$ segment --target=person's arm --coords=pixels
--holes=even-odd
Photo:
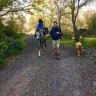
[[[62,33],[61,28],[57,27],[59,28],[57,33],[58,35],[62,35]]]

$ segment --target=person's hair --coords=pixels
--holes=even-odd
[[[56,23],[57,25],[57,21],[54,21],[53,24]]]
[[[39,19],[38,23],[39,21],[39,23],[43,23],[42,19]]]

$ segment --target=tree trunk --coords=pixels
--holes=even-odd
[[[77,28],[75,19],[74,10],[72,8],[71,12],[72,10],[72,22],[74,31],[75,37],[75,41],[78,42],[79,42],[79,34]]]
[[[75,41],[78,42],[79,42],[79,34],[75,23],[73,23],[74,32],[75,36]]]

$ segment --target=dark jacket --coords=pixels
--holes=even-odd
[[[57,26],[56,28],[52,27],[51,29],[50,36],[51,36],[53,40],[57,40],[61,39],[62,34],[61,30],[61,28]],[[61,34],[57,34],[57,32],[60,32]]]

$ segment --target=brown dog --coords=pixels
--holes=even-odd
[[[76,44],[76,47],[78,56],[82,55],[81,54],[81,52],[83,49],[82,43],[78,42],[76,42],[75,46]]]

